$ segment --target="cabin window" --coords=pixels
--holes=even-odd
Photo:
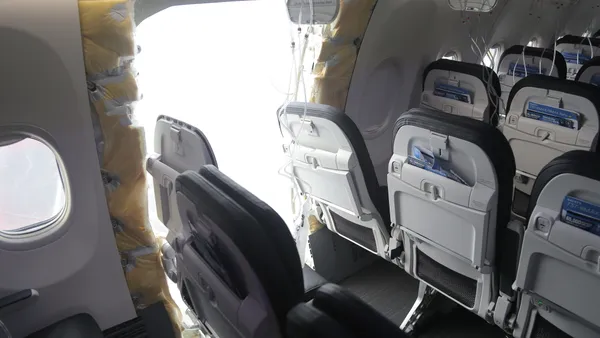
[[[489,48],[483,57],[482,62],[482,64],[490,68],[495,69],[496,62],[500,54],[501,48],[500,44],[496,44]]]
[[[11,142],[0,146],[0,232],[7,234],[18,234],[40,230],[52,224],[62,213],[66,204],[65,189],[56,157],[55,152],[44,143],[32,138],[26,137],[16,142]]]
[[[528,47],[538,47],[539,45],[538,39],[534,37],[534,38],[531,39],[527,44]]]
[[[448,52],[442,56],[442,59],[444,59],[456,61],[460,61],[460,57],[458,53],[454,51],[450,51]]]

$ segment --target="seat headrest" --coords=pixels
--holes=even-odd
[[[447,114],[440,114],[434,110],[419,108],[414,108],[402,114],[395,124],[394,133],[396,138],[404,126],[413,126],[429,130],[433,132],[458,138],[477,145],[486,154],[494,168],[499,192],[498,199],[498,209],[497,224],[507,224],[510,217],[510,207],[512,200],[512,184],[516,169],[515,160],[510,144],[499,129],[489,124],[469,118]]]
[[[566,35],[556,41],[556,50],[560,52],[564,57],[567,63],[567,78],[570,80],[574,80],[579,72],[581,67],[593,57],[600,55],[600,39],[580,36]]]
[[[585,63],[582,67],[578,72],[576,76],[575,81],[589,83],[600,87],[600,56],[596,56]]]
[[[501,68],[503,68],[505,62],[509,60],[510,55],[522,57],[523,54],[529,57],[539,57],[550,61],[554,60],[554,68],[557,72],[558,77],[565,80],[567,73],[567,68],[565,58],[558,52],[554,51],[550,49],[524,46],[520,45],[515,45],[504,51],[500,58],[498,72],[501,72]],[[550,68],[545,70],[550,71]],[[523,61],[520,59],[516,59],[518,60]]]
[[[444,81],[456,83],[455,87],[460,86],[462,90],[467,90],[470,96],[468,102],[460,102],[460,104],[468,104],[471,111],[467,108],[463,109],[469,113],[474,109],[478,109],[484,121],[486,116],[492,119],[491,124],[497,125],[498,118],[499,98],[501,91],[500,82],[495,72],[490,68],[483,65],[444,59],[439,59],[429,64],[423,72],[423,77],[422,90],[430,89],[435,96],[436,84],[441,77]],[[449,105],[444,102],[437,104],[433,103],[430,98],[426,103],[424,98],[422,102],[428,106],[439,110],[443,110],[442,105]],[[444,74],[434,72],[437,71],[446,71],[460,74],[448,76],[448,73]],[[431,81],[427,78],[431,75],[435,76]],[[477,107],[481,101],[483,106]],[[467,77],[463,77],[459,75],[467,75]],[[475,77],[476,81],[469,77]]]
[[[537,88],[555,91],[585,98],[590,101],[595,108],[597,114],[600,116],[600,91],[598,87],[591,85],[587,83],[577,82],[541,75],[531,75],[518,82],[511,90],[507,103],[507,114],[511,109],[511,105],[514,98],[519,91],[525,88]]]
[[[565,153],[548,163],[540,172],[534,184],[527,212],[527,219],[529,219],[538,201],[538,199],[544,187],[555,177],[562,174],[573,174],[589,178],[595,180],[600,181],[600,154],[587,151],[578,150]]]
[[[581,45],[583,46],[587,45],[588,47],[590,44],[595,47],[600,47],[600,39],[595,37],[587,37],[571,35],[565,35],[556,41],[556,45],[567,44]]]

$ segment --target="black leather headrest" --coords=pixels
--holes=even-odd
[[[558,77],[562,79],[566,79],[567,71],[567,67],[566,62],[563,56],[558,52],[554,52],[553,56],[553,49],[540,48],[536,47],[531,47],[519,45],[514,45],[503,52],[502,56],[500,58],[499,64],[501,64],[504,58],[508,55],[520,55],[525,54],[526,56],[537,57],[541,57],[550,60],[554,59],[554,63],[558,73]]]

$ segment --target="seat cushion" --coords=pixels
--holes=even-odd
[[[323,285],[327,283],[327,280],[320,275],[306,264],[302,270],[304,282],[305,293],[304,297],[304,301],[309,301],[313,299],[317,289]]]
[[[56,323],[28,336],[28,338],[104,338],[102,331],[94,319],[88,314],[79,314],[62,320]]]
[[[308,304],[302,303],[294,307],[287,315],[287,338],[350,338],[359,337],[352,333],[351,328],[346,328],[331,317],[318,309]]]
[[[303,276],[301,268],[301,262],[295,242],[290,231],[285,223],[281,218],[271,207],[221,172],[213,165],[202,166],[199,172],[201,176],[205,178],[221,190],[253,216],[269,238],[270,245],[277,253],[277,258],[279,258],[286,271],[286,277],[290,285],[290,290],[294,290],[295,296],[298,296],[297,292],[304,289]]]
[[[548,163],[541,171],[534,184],[527,212],[527,219],[528,221],[537,203],[537,201],[544,187],[555,177],[562,174],[573,174],[586,177],[591,179],[600,181],[600,154],[580,150],[565,153]]]
[[[191,171],[179,175],[176,181],[176,192],[182,194],[195,206],[197,214],[197,222],[202,224],[205,228],[218,228],[219,232],[214,230],[207,236],[200,235],[207,232],[197,225],[190,223],[194,249],[230,288],[234,292],[243,292],[258,287],[253,284],[246,285],[241,264],[248,264],[263,289],[254,296],[258,297],[264,292],[280,324],[284,323],[286,314],[293,306],[302,301],[304,292],[302,278],[298,283],[288,272],[289,267],[284,264],[280,254],[281,250],[276,249],[281,243],[273,240],[273,236],[258,219],[264,222],[278,222],[279,226],[286,228],[285,223],[280,218],[266,219],[260,214],[252,214],[214,184],[198,173]],[[299,259],[287,263],[300,271]],[[220,233],[224,233],[227,238],[222,238]],[[239,258],[237,252],[243,256],[243,260]],[[244,295],[237,295],[243,299]]]
[[[358,337],[363,338],[379,337],[394,338],[408,337],[398,326],[386,318],[376,310],[345,289],[335,284],[326,284],[317,290],[313,301],[313,305],[346,327]]]

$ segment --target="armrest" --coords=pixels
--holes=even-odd
[[[27,289],[9,295],[4,297],[0,298],[0,316],[19,310],[31,304],[36,301],[39,295],[37,291],[33,289]]]

